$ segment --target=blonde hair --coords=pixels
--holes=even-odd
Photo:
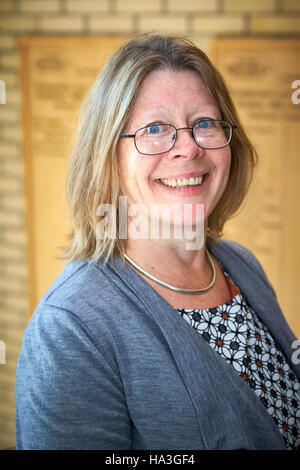
[[[102,258],[106,262],[117,254],[123,259],[125,241],[118,236],[118,200],[120,193],[117,165],[117,146],[120,135],[126,128],[133,105],[141,84],[147,75],[156,69],[167,68],[174,70],[192,70],[198,74],[212,94],[218,105],[223,119],[237,125],[231,143],[231,168],[227,186],[221,198],[208,219],[208,236],[213,243],[221,237],[225,222],[236,213],[242,203],[249,188],[257,158],[255,151],[244,131],[224,81],[222,77],[205,54],[188,39],[168,35],[154,34],[144,34],[128,41],[109,59],[100,72],[83,105],[83,113],[79,124],[77,140],[70,159],[66,182],[66,194],[72,230],[69,236],[69,244],[64,249],[64,258],[70,261],[79,258],[84,259],[89,258],[90,262],[95,262]],[[104,239],[97,237],[96,229],[98,221],[97,208],[102,204],[111,204],[116,210],[116,224],[111,223]]]

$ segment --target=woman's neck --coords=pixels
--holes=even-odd
[[[128,239],[125,252],[135,263],[150,274],[160,279],[175,285],[177,284],[181,285],[186,282],[188,276],[189,281],[189,288],[193,290],[193,278],[196,288],[201,280],[205,283],[211,276],[211,269],[205,253],[205,246],[206,236],[203,247],[195,250],[186,250],[186,245],[184,240],[174,240]]]

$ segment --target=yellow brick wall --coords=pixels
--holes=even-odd
[[[212,37],[239,35],[266,37],[300,37],[300,0],[119,0],[0,0],[0,79],[6,83],[6,104],[0,104],[0,340],[6,343],[6,364],[0,364],[0,448],[14,447],[14,376],[16,363],[27,319],[26,303],[27,287],[26,247],[24,208],[23,163],[20,106],[18,38],[24,34],[107,34],[138,33],[146,31],[161,29],[194,37],[204,42]]]

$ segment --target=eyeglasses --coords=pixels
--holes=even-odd
[[[204,149],[217,149],[222,148],[230,144],[234,130],[238,127],[223,120],[218,120],[207,118],[199,119],[192,127],[185,127],[177,129],[174,125],[168,124],[155,123],[139,129],[133,134],[122,134],[119,138],[134,138],[135,147],[139,153],[146,155],[156,155],[168,152],[173,148],[177,139],[178,131],[183,130],[190,130],[195,143],[200,147]]]

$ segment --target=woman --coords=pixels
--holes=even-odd
[[[255,152],[244,132],[222,78],[203,52],[187,40],[159,35],[143,35],[128,42],[109,59],[91,90],[68,171],[67,192],[73,229],[67,253],[69,263],[41,300],[26,330],[16,372],[16,442],[19,449],[283,449],[299,447],[299,367],[291,362],[293,336],[282,314],[274,292],[256,258],[239,244],[221,239],[223,225],[239,208],[247,192],[256,160]]]

